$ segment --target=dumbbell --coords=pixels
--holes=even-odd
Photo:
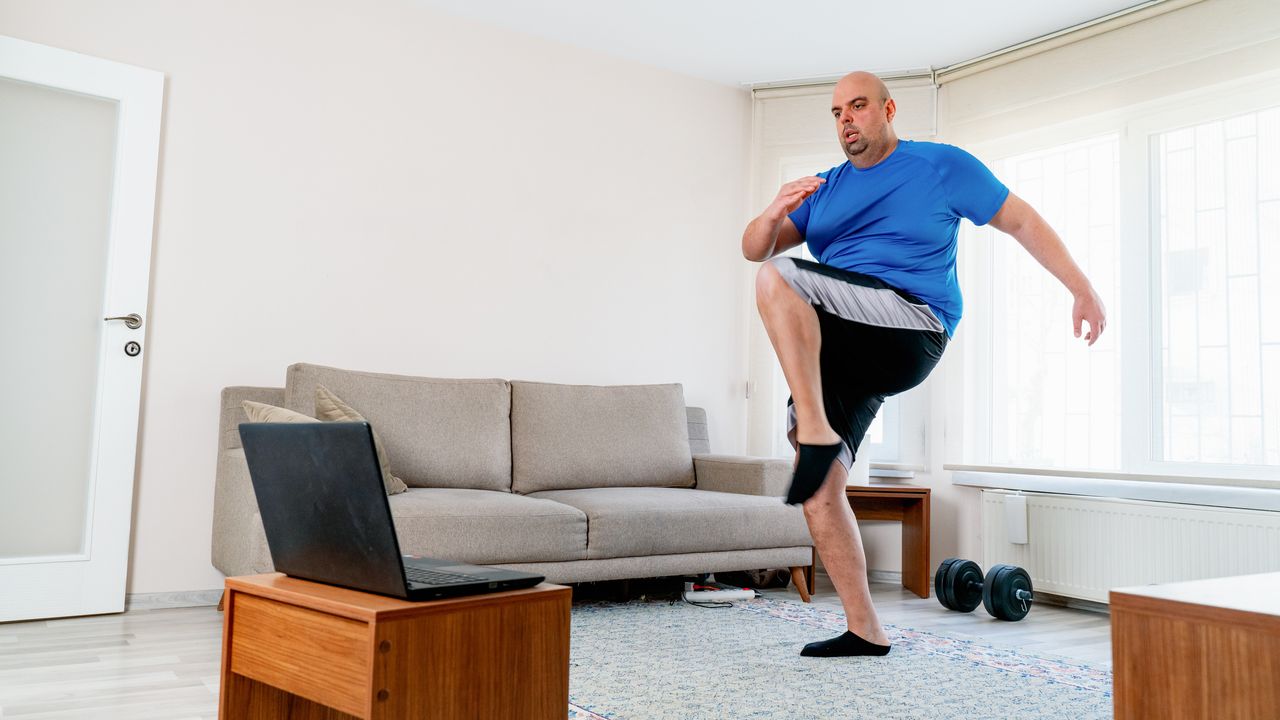
[[[1017,566],[1002,564],[994,566],[984,578],[980,566],[973,561],[957,558],[949,558],[940,565],[935,574],[935,593],[942,605],[948,609],[964,612],[971,612],[981,603],[989,614],[999,619],[1011,621],[1021,620],[1028,614],[1033,598],[1031,579],[1025,570]]]

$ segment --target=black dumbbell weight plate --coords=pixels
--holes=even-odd
[[[1017,594],[1020,589],[1029,595],[1032,591],[1031,581],[1028,573],[1023,569],[1016,566],[1002,564],[994,566],[989,572],[983,587],[982,602],[988,613],[1001,620],[1016,621],[1023,619],[1028,613],[1032,602],[1030,599],[1020,599]]]
[[[968,560],[959,560],[948,567],[944,582],[951,600],[951,609],[963,612],[970,612],[982,603],[982,584],[983,578],[980,566],[975,562]]]
[[[945,582],[946,573],[948,568],[953,564],[958,561],[958,558],[948,558],[940,565],[935,573],[935,595],[941,604],[948,609],[954,609],[949,590]]]

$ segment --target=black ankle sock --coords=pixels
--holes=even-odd
[[[801,652],[801,656],[822,657],[877,656],[888,655],[891,645],[879,645],[872,643],[847,630],[843,635],[827,640],[807,644]]]
[[[821,486],[843,446],[842,441],[831,445],[813,445],[798,443],[799,457],[785,503],[796,505],[801,504],[813,496]]]

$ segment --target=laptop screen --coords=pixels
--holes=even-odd
[[[320,422],[312,423],[246,423],[238,426],[274,567],[287,575],[336,585],[403,597],[407,594],[399,547],[368,423],[363,422]]]

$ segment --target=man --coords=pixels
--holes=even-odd
[[[1004,186],[981,162],[960,148],[944,144],[898,140],[891,125],[897,108],[884,83],[868,72],[854,72],[837,82],[830,108],[847,162],[823,173],[784,184],[771,204],[746,227],[741,245],[746,259],[763,263],[756,284],[757,306],[790,388],[788,436],[798,453],[787,503],[802,504],[810,532],[845,609],[848,631],[839,637],[806,645],[802,656],[885,655],[891,646],[870,599],[863,547],[844,489],[854,454],[885,397],[910,389],[924,380],[939,359],[961,316],[962,301],[956,275],[956,240],[960,217],[1011,235],[1073,294],[1074,336],[1081,337],[1082,321],[1089,324],[1084,337],[1091,346],[1106,327],[1102,302],[1061,241],[1038,213]],[[818,263],[777,256],[805,241]]]

